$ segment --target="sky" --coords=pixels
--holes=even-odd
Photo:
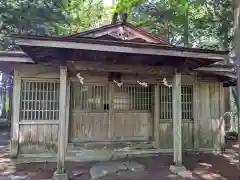
[[[103,0],[103,2],[107,5],[112,5],[112,1],[114,0]],[[116,1],[117,0],[115,0],[115,1]]]

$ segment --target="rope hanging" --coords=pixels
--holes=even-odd
[[[78,78],[80,83],[83,84],[84,84],[84,78],[79,74],[81,73],[77,73],[76,77]],[[137,80],[137,83],[140,85],[144,87],[148,87],[148,83],[146,82]],[[173,86],[167,82],[166,78],[162,78],[164,79],[162,81],[164,85],[170,88],[171,87]],[[116,80],[113,80],[114,83],[119,87],[121,87],[123,84],[124,83]]]

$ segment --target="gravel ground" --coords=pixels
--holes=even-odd
[[[238,169],[237,152],[239,149],[239,145],[235,142],[230,142],[227,147],[226,152],[219,155],[209,154],[200,154],[196,155],[190,154],[184,154],[184,164],[187,168],[193,172],[194,179],[199,180],[238,180],[240,175],[240,170]],[[28,180],[50,180],[56,167],[56,163],[29,163],[15,164],[13,160],[10,159],[8,153],[9,149],[7,144],[8,144],[9,133],[0,133],[0,180],[2,179],[7,180],[9,176],[15,176],[16,180],[19,179],[27,179],[26,176],[28,177]],[[172,161],[172,155],[160,155],[155,157],[141,158],[135,159],[133,160],[145,165],[145,171],[141,172],[119,172],[113,175],[99,179],[100,180],[163,180],[167,179],[174,180],[181,180],[182,178],[176,176],[171,174],[168,169]],[[93,163],[75,163],[68,162],[66,165],[68,173],[72,180],[91,180],[88,172],[91,167]],[[16,178],[17,175],[20,178]]]

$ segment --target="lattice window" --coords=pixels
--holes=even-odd
[[[160,100],[159,98],[160,104],[160,119],[163,120],[167,120],[172,119],[172,88],[170,88],[164,85],[160,85],[159,90],[159,96]]]
[[[72,90],[73,95],[72,98],[72,103],[73,109],[78,110],[106,110],[109,108],[108,101],[108,90],[107,86],[101,85],[96,85],[84,84],[84,85],[73,83]]]
[[[193,86],[191,85],[183,85],[181,88],[181,93],[182,93],[181,97],[182,105],[182,119],[188,120],[192,120],[193,118]]]
[[[172,90],[171,86],[170,88],[163,85],[160,85],[160,94],[159,98],[160,104],[160,119],[163,120],[172,120],[173,116],[172,118],[173,113],[172,104],[173,99],[172,98]],[[182,85],[181,88],[181,94],[182,112],[182,119],[188,120],[192,120],[193,118],[193,86],[191,85]]]
[[[59,90],[60,86],[59,82],[55,81],[40,81],[24,80],[22,81],[21,94],[21,120],[59,120]]]
[[[122,87],[115,86],[114,91],[114,109],[123,110],[151,110],[152,108],[153,90],[153,86],[151,85],[147,86],[149,87],[144,87],[139,85],[133,84],[128,85],[124,84]]]

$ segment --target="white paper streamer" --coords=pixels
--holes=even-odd
[[[79,74],[81,73],[77,73],[77,75],[76,75],[79,80],[81,84],[84,84],[84,80],[83,82],[84,78]]]
[[[118,87],[121,87],[123,84],[123,82],[119,82],[115,80],[112,81],[116,84],[117,84]]]
[[[169,87],[169,88],[173,86],[169,84],[168,83],[166,79],[165,77],[163,80],[163,84],[168,87]]]
[[[148,84],[145,82],[143,82],[137,81],[138,84],[144,87],[148,87]]]

